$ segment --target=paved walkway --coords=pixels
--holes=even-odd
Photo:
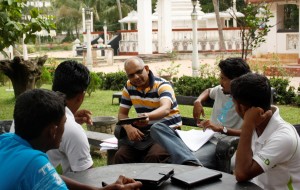
[[[114,56],[114,61],[113,65],[107,65],[103,64],[103,65],[99,64],[95,67],[93,67],[93,71],[96,72],[102,72],[107,73],[112,72],[123,71],[124,69],[123,64],[124,60],[125,60],[131,56]],[[175,64],[180,64],[179,71],[179,73],[175,76],[180,77],[184,75],[188,76],[192,76],[192,64],[191,60],[177,60],[176,59]],[[68,58],[73,59],[75,58],[82,61],[82,57],[75,56],[73,52],[71,51],[59,51],[57,52],[49,52],[46,54],[50,57],[57,58]],[[163,62],[157,62],[149,63],[148,65],[155,75],[157,75],[157,73],[160,69],[169,67],[171,63],[171,61],[165,61]],[[209,58],[201,59],[200,57],[200,65],[208,64],[213,69],[212,72],[217,72],[219,71],[217,67],[216,60],[216,59]],[[296,89],[299,87],[300,83],[300,77],[294,77],[289,79],[291,80],[290,85],[295,87]],[[30,57],[31,57],[41,56],[45,54],[31,54]]]

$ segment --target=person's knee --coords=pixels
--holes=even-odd
[[[152,125],[150,129],[150,134],[152,138],[156,137],[163,131],[162,129],[168,126],[164,125],[166,124],[160,123],[156,123]]]

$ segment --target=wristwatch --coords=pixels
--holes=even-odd
[[[224,125],[222,131],[223,134],[227,134],[228,131],[226,127]]]

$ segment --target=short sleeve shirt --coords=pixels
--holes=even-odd
[[[66,185],[49,161],[47,155],[41,151],[35,150],[31,147],[29,143],[17,135],[13,133],[8,133],[0,135],[0,177],[0,189],[14,189],[37,190],[42,189],[46,190],[67,189]]]
[[[85,170],[89,168],[93,165],[93,161],[90,152],[90,146],[85,132],[81,125],[76,122],[73,114],[70,109],[66,108],[66,114],[67,120],[66,120],[64,133],[62,137],[62,141],[60,145],[59,149],[54,149],[47,152],[50,161],[56,168],[60,164],[62,167],[64,173],[72,171],[76,172]]]
[[[150,70],[149,74],[149,78],[150,84],[148,88],[144,89],[139,88],[132,85],[129,80],[125,86],[122,93],[122,97],[120,106],[129,109],[133,106],[137,113],[148,113],[160,107],[160,99],[168,99],[172,102],[170,114],[160,120],[150,121],[149,129],[153,123],[160,122],[165,124],[170,127],[174,127],[181,126],[182,124],[181,118],[176,99],[174,91],[170,83],[164,79],[160,78],[154,76]]]
[[[265,172],[254,178],[254,182],[258,185],[264,189],[284,189],[288,190],[293,189],[300,189],[300,151],[299,144],[300,140],[298,134],[293,126],[287,123],[280,117],[278,108],[277,108],[264,131],[260,137],[258,137],[256,132],[253,132],[252,141],[253,158],[261,167]]]

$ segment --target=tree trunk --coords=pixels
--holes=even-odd
[[[123,18],[122,15],[121,5],[120,0],[116,0],[117,2],[118,9],[119,13],[119,19],[121,20]],[[125,24],[121,23],[120,22],[121,30],[124,30],[124,25]]]
[[[0,71],[3,71],[4,74],[9,77],[12,82],[12,86],[13,84],[15,98],[16,98],[22,93],[27,90],[32,89],[34,89],[35,85],[35,83],[40,77],[42,68],[45,63],[47,59],[47,56],[43,56],[36,59],[27,60],[27,61],[20,57],[16,57],[15,56],[13,60],[6,60],[0,61]]]
[[[223,34],[222,26],[220,17],[219,12],[218,0],[213,0],[213,4],[216,17],[217,27],[218,25],[219,40],[220,50],[222,51],[226,50],[225,45]]]

